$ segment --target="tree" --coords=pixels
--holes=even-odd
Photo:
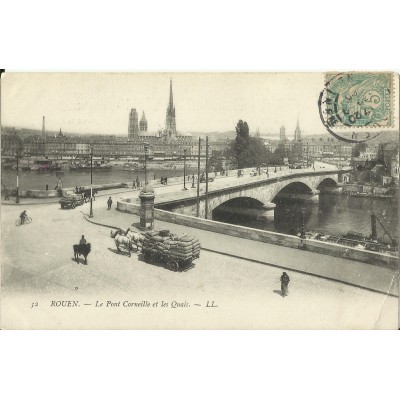
[[[275,150],[271,158],[271,163],[274,164],[281,165],[284,163],[284,159],[286,156],[286,151],[284,143],[280,143]]]
[[[353,156],[354,157],[359,157],[361,153],[365,152],[367,148],[367,144],[364,142],[360,142],[355,145],[352,150]]]
[[[236,127],[236,138],[231,142],[226,154],[226,158],[230,159],[234,158],[238,169],[252,167],[257,167],[264,163],[268,162],[270,157],[270,153],[267,148],[266,148],[262,139],[253,137],[249,135],[249,128],[246,121],[239,120],[239,121]]]
[[[220,151],[213,151],[211,156],[209,157],[209,161],[208,161],[210,169],[211,170],[217,172],[221,172],[223,169],[223,161],[222,163],[223,157],[223,153]]]
[[[235,129],[236,129],[235,151],[238,167],[239,168],[243,168],[246,163],[246,153],[248,149],[250,140],[249,129],[247,122],[240,120],[239,121]]]

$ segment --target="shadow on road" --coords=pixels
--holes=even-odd
[[[283,294],[281,290],[273,290],[273,292],[281,296],[282,298],[283,296]]]
[[[79,256],[76,260],[75,257],[71,257],[71,260],[77,263],[78,264],[88,265],[85,262],[84,258],[81,259]]]
[[[129,253],[128,251],[124,251],[122,250],[118,251],[117,249],[112,248],[108,248],[109,251],[117,255],[125,255],[129,257]],[[135,254],[136,252],[135,251],[131,251],[131,255],[133,253]]]

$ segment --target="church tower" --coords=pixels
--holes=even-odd
[[[138,120],[138,114],[136,111],[136,109],[131,109],[131,111],[129,117],[128,136],[129,139],[137,138],[139,133]]]
[[[139,125],[139,128],[140,132],[147,132],[148,128],[148,124],[146,119],[144,111],[143,110],[142,115]]]
[[[175,112],[175,108],[173,104],[173,103],[172,80],[171,78],[170,83],[170,91],[169,102],[166,114],[166,125],[165,129],[168,136],[176,136],[176,125]]]
[[[297,118],[297,123],[295,131],[294,140],[297,141],[301,141],[301,132],[299,124],[299,120]]]
[[[286,139],[285,126],[282,125],[280,129],[280,141],[286,141]]]

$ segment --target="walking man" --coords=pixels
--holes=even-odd
[[[112,205],[112,200],[111,196],[110,196],[107,202],[108,206],[108,210],[110,210]]]
[[[284,271],[280,278],[281,284],[281,294],[283,298],[289,294],[288,287],[288,286],[290,279],[287,273],[285,272]]]

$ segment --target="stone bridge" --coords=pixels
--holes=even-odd
[[[210,183],[207,198],[204,187],[206,183],[202,183],[199,201],[199,218],[211,218],[212,213],[217,207],[233,205],[232,200],[240,199],[249,201],[249,203],[263,209],[265,215],[273,219],[275,202],[282,197],[296,198],[314,202],[318,201],[320,191],[327,192],[341,191],[342,174],[348,172],[348,168],[339,170],[336,166],[322,169],[289,170],[252,177],[236,178],[222,178]],[[178,192],[173,196],[156,195],[155,207],[166,210],[186,215],[197,216],[197,197],[194,189],[182,193]]]

